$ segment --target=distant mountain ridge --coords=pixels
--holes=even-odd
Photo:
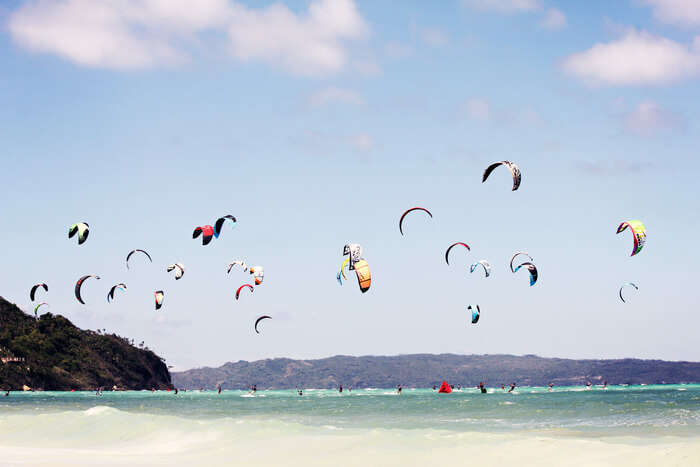
[[[551,382],[557,385],[581,385],[589,381],[596,385],[606,380],[609,384],[647,384],[700,382],[700,362],[675,362],[656,360],[622,359],[600,360],[580,360],[540,357],[533,355],[518,356],[510,355],[496,355],[414,354],[394,356],[337,356],[313,360],[297,360],[285,358],[266,359],[252,362],[242,361],[227,363],[217,368],[207,367],[172,373],[173,385],[184,388],[215,388],[219,382],[227,389],[244,389],[255,383],[260,388],[282,389],[299,387],[314,388],[334,388],[341,384],[357,388],[372,387],[393,387],[399,384],[409,387],[431,387],[445,380],[452,384],[474,386],[483,381],[492,386],[514,382],[520,385],[543,386]]]
[[[166,389],[172,387],[167,367],[160,357],[150,350],[135,347],[124,337],[79,329],[63,316],[46,313],[37,320],[26,314],[15,305],[0,297],[0,390],[21,390],[24,386],[39,390],[93,390],[97,387],[111,389],[114,385],[121,389]]]

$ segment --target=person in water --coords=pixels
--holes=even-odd
[[[548,385],[548,391],[551,391],[554,385],[554,383],[550,382]]]
[[[479,387],[481,393],[487,393],[486,386],[485,388],[485,384],[482,380],[482,382],[480,382],[478,387]]]
[[[436,389],[436,385],[433,385],[432,390],[435,391]]]
[[[502,391],[503,390],[505,390],[505,387],[503,383],[501,386]]]
[[[254,393],[257,392],[257,386],[255,383],[252,387],[252,390]]]
[[[299,396],[303,396],[303,392],[302,389],[298,389],[298,394]]]
[[[514,382],[512,382],[508,391],[509,393],[513,391],[515,389],[516,385]]]
[[[178,393],[178,388],[174,388],[174,394],[177,395]]]
[[[343,388],[341,383],[339,386],[339,393],[342,393],[343,392]]]
[[[4,397],[8,397],[10,395],[10,391],[8,390],[7,390],[4,395]]]
[[[401,394],[402,392],[402,385],[400,384],[398,384],[397,389],[398,394]]]
[[[602,389],[606,389],[607,387],[607,382],[608,381],[604,380],[602,385]]]

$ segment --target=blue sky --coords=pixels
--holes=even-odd
[[[326,0],[281,3],[214,0],[196,2],[58,0],[10,2],[0,9],[0,130],[3,196],[1,294],[30,312],[29,287],[47,281],[50,307],[82,327],[107,330],[145,342],[178,369],[245,359],[428,352],[536,354],[563,357],[633,357],[700,360],[696,334],[700,321],[696,274],[700,192],[696,178],[700,89],[700,3],[693,0],[650,0],[567,2],[539,0],[477,0],[393,3]],[[341,287],[334,281],[346,242],[360,242],[373,273],[373,288],[363,296],[352,280]],[[265,283],[235,302],[234,290],[251,277],[224,270],[234,258],[265,266]],[[190,237],[193,229],[230,212],[240,224],[207,247]],[[529,288],[526,274],[511,275],[507,265],[512,252],[529,250],[541,272],[538,284]],[[648,226],[648,246],[632,259],[630,233],[615,235],[618,223],[639,218]],[[489,162],[512,159],[523,170],[522,188],[512,193],[509,173],[499,168],[484,185],[480,176]],[[435,218],[409,217],[402,238],[396,225],[403,210],[416,205],[429,207]],[[81,247],[66,237],[69,224],[80,221],[91,224],[90,239]],[[148,250],[155,261],[125,269],[124,257],[134,247]],[[103,278],[84,287],[85,307],[72,296],[75,280],[90,272]],[[458,240],[470,244],[471,253],[454,252],[451,266],[444,265],[444,248]],[[468,273],[468,264],[486,258],[493,266],[492,278]],[[617,298],[618,287],[629,280],[641,286],[625,305]],[[110,305],[104,300],[110,285],[126,282],[129,290]],[[178,283],[164,269],[177,260],[188,268]],[[472,327],[465,307],[480,303],[482,320]],[[251,328],[256,315],[272,315],[259,336]],[[154,312],[152,291],[165,290],[164,308]]]

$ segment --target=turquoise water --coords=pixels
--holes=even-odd
[[[45,414],[88,410],[95,407],[109,407],[125,413],[175,416],[188,420],[214,420],[218,419],[275,421],[313,427],[389,429],[434,429],[454,431],[507,432],[526,430],[565,430],[583,435],[613,435],[618,434],[695,436],[700,434],[700,385],[651,385],[647,386],[613,386],[588,390],[583,387],[556,387],[550,392],[546,388],[519,387],[512,394],[499,389],[489,389],[489,394],[482,394],[476,389],[465,389],[448,394],[439,394],[429,389],[405,389],[399,396],[394,389],[368,389],[339,392],[334,390],[306,390],[301,398],[292,390],[262,391],[252,394],[246,391],[224,391],[220,394],[210,391],[166,392],[105,392],[98,397],[92,392],[58,392],[12,393],[10,397],[0,399],[0,418],[12,415]]]
[[[57,392],[13,393],[8,397],[0,397],[0,466],[11,466],[178,465],[335,466],[418,466],[472,463],[483,465],[554,466],[625,466],[656,465],[700,466],[700,384],[598,388],[564,387],[548,392],[546,388],[521,387],[510,393],[494,388],[484,395],[474,388],[441,395],[429,389],[406,389],[398,396],[395,389],[369,389],[352,391],[306,390],[301,398],[295,391],[225,391],[220,395],[213,391],[161,392],[105,392],[101,397],[91,392]]]

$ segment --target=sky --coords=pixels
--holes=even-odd
[[[344,0],[276,1],[186,0],[13,0],[0,5],[0,177],[2,186],[0,295],[31,313],[30,287],[46,281],[50,291],[37,297],[81,328],[101,329],[144,342],[176,370],[272,357],[319,358],[334,355],[390,355],[411,353],[524,354],[570,358],[649,358],[699,361],[700,298],[697,281],[700,188],[697,181],[700,105],[700,0],[638,0],[570,2],[543,0],[479,0],[380,2]],[[372,272],[372,288],[363,295],[352,277],[340,287],[335,278],[348,242],[360,243]],[[239,222],[206,247],[190,237],[194,228],[232,213]],[[227,275],[226,266],[236,258],[265,268],[264,284],[234,300],[235,289],[253,278],[236,269]],[[616,234],[617,225],[629,219],[643,220],[649,232],[646,247],[633,258],[631,233]],[[540,278],[531,288],[526,271],[512,274],[507,263],[518,249],[531,253]],[[514,192],[509,172],[501,166],[482,184],[481,175],[490,162],[513,160],[522,170],[522,186]],[[82,245],[67,236],[69,224],[83,221],[91,225],[88,241]],[[429,208],[434,218],[412,212],[399,234],[398,217],[413,205]],[[74,298],[74,283],[84,274],[100,275],[83,286],[84,306]],[[491,277],[469,272],[469,265],[484,258],[493,266]],[[109,305],[105,300],[108,288],[123,281],[128,289]],[[469,243],[471,251],[453,250],[449,267],[444,260],[445,248],[457,241]],[[154,262],[134,256],[127,271],[124,257],[134,248],[147,249]],[[185,277],[178,281],[165,268],[176,261],[186,265]],[[617,290],[628,281],[639,285],[622,304]],[[470,325],[469,304],[480,304],[481,320]],[[256,335],[252,322],[263,313],[272,316]],[[154,290],[166,293],[162,310],[154,311]]]

